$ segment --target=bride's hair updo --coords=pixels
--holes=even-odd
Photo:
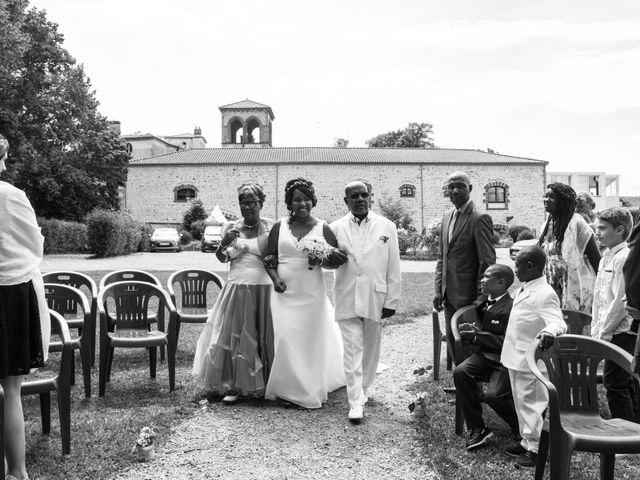
[[[287,182],[285,189],[285,202],[289,210],[291,210],[293,194],[294,190],[297,190],[301,192],[306,196],[311,199],[313,207],[315,207],[317,203],[317,197],[316,197],[312,182],[303,178],[295,178]]]

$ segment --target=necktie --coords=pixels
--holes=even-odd
[[[456,209],[453,216],[449,226],[449,233],[448,231],[449,236],[449,240],[450,242],[453,234],[454,228],[460,214],[460,212]]]
[[[494,305],[497,301],[498,300],[492,299],[487,299],[486,303],[488,307]]]

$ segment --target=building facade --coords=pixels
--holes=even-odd
[[[195,148],[135,159],[130,162],[125,207],[135,219],[156,225],[180,223],[191,199],[200,198],[208,212],[217,204],[224,211],[238,214],[237,189],[242,183],[257,182],[263,186],[267,197],[262,213],[264,217],[278,218],[288,215],[284,199],[284,188],[288,179],[305,177],[314,183],[318,199],[314,214],[330,222],[348,212],[344,200],[344,185],[353,180],[363,180],[372,184],[376,211],[380,201],[391,200],[399,201],[412,212],[413,224],[420,231],[452,207],[442,187],[450,173],[461,169],[470,176],[473,188],[470,196],[479,210],[490,214],[494,222],[507,225],[525,225],[538,232],[544,218],[542,199],[547,180],[546,161],[473,150],[451,149],[396,149],[308,147],[275,148],[271,146],[273,113],[270,107],[249,100],[220,107],[222,118],[222,148]]]

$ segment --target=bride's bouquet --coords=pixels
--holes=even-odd
[[[312,238],[305,237],[299,241],[297,248],[301,251],[307,254],[309,265],[308,269],[311,270],[317,265],[321,265],[322,261],[328,258],[333,249],[324,239]]]

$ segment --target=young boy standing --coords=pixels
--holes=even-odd
[[[505,336],[500,362],[508,369],[511,387],[514,394],[514,402],[522,439],[520,443],[506,449],[507,454],[517,457],[516,465],[520,467],[534,467],[536,463],[539,441],[543,424],[542,415],[548,404],[548,395],[545,388],[532,373],[526,362],[526,354],[532,344],[537,341],[542,349],[547,349],[552,345],[556,336],[566,332],[567,326],[564,321],[558,297],[553,289],[547,282],[543,273],[547,257],[541,247],[534,245],[522,249],[515,258],[515,274],[522,284],[515,296]]]
[[[600,262],[595,285],[591,332],[592,337],[601,339],[613,343],[633,355],[637,332],[631,329],[633,319],[626,309],[625,286],[622,268],[629,254],[629,249],[626,242],[633,225],[631,214],[623,208],[613,207],[599,212],[595,221],[596,234],[601,246],[607,247]],[[612,418],[620,418],[630,421],[640,421],[638,409],[638,393],[636,384],[632,376],[614,362],[605,360],[603,376],[603,382],[607,390],[607,399]]]

